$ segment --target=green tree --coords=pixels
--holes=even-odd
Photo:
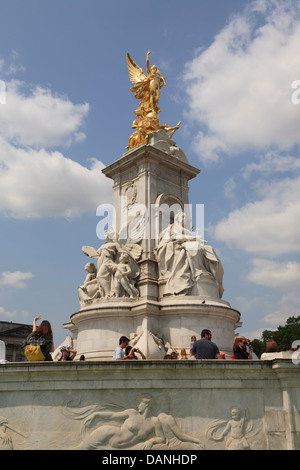
[[[265,353],[265,347],[266,349],[265,343],[261,340],[255,339],[251,341],[251,344],[253,348],[254,353],[256,354],[259,359],[261,355],[264,351]]]
[[[260,357],[262,353],[266,351],[266,346],[267,340],[272,339],[276,342],[279,348],[279,351],[282,351],[287,345],[291,345],[296,340],[300,340],[300,316],[292,316],[287,319],[285,326],[278,326],[277,330],[263,330],[262,336],[260,340],[256,339],[252,341],[253,350],[258,357]]]

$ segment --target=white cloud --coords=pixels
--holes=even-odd
[[[244,178],[247,179],[254,173],[262,174],[267,176],[268,175],[276,173],[281,173],[281,174],[292,171],[296,171],[300,169],[300,158],[290,155],[283,155],[273,151],[269,151],[265,154],[260,157],[258,162],[252,162],[246,165],[246,166],[242,172]]]
[[[84,104],[74,105],[67,97],[55,96],[50,90],[39,87],[34,87],[29,92],[25,83],[17,81],[6,82],[6,104],[0,107],[0,124],[1,134],[3,138],[12,143],[23,146],[46,147],[51,147],[59,145],[68,145],[74,140],[83,139],[84,135],[79,129],[82,124],[89,110],[89,104]]]
[[[25,71],[25,67],[19,62],[19,58],[20,54],[17,50],[12,50],[8,58],[9,59],[3,60],[5,59],[0,59],[0,71],[2,72],[2,76],[8,77],[16,74],[19,72],[23,72]]]
[[[225,182],[224,187],[224,196],[229,199],[234,200],[236,200],[235,189],[236,191],[237,185],[234,177],[232,176]]]
[[[28,280],[33,278],[35,276],[30,272],[26,272],[17,271],[13,272],[3,272],[0,279],[0,285],[7,285],[12,286],[16,288],[23,288],[27,287],[26,283],[24,281]]]
[[[279,300],[269,307],[268,313],[261,318],[261,322],[273,328],[276,328],[280,325],[284,325],[287,319],[292,316],[300,316],[300,307],[299,309],[300,301],[300,291],[291,291],[285,293]]]
[[[87,212],[96,211],[98,205],[104,202],[111,202],[112,184],[100,171],[105,166],[97,159],[91,159],[89,168],[83,166],[53,149],[58,146],[66,147],[72,143],[81,142],[86,137],[82,129],[84,122],[89,110],[89,104],[74,104],[65,96],[58,96],[50,90],[37,86],[29,86],[23,82],[12,80],[5,83],[6,87],[5,104],[0,105],[0,213],[11,217],[25,219],[47,217],[60,217],[73,218]],[[3,61],[2,65],[4,74],[10,71]]]
[[[7,311],[5,308],[1,307],[0,308],[0,318],[13,318],[17,316],[17,312],[15,311]]]
[[[291,103],[292,90],[291,86],[294,81],[300,78],[299,65],[300,19],[300,7],[298,1],[278,1],[254,2],[247,6],[243,13],[232,18],[227,25],[215,38],[213,43],[205,50],[200,52],[186,67],[184,78],[188,99],[188,110],[187,114],[199,129],[194,142],[194,149],[202,160],[217,160],[220,153],[237,153],[244,150],[265,148],[272,145],[280,150],[287,149],[300,142],[299,123],[300,107]]]
[[[273,296],[271,293],[270,295],[264,294],[263,296],[254,298],[238,297],[235,299],[237,303],[237,307],[242,314],[242,319],[248,319],[247,333],[244,328],[240,332],[248,338],[256,339],[260,339],[263,331],[267,329],[276,330],[280,325],[284,325],[289,317],[300,315],[300,294],[299,290],[287,290],[282,296],[277,297],[278,288]],[[251,327],[251,319],[256,315],[262,327],[250,331]]]
[[[252,262],[252,268],[249,273],[248,278],[251,281],[257,284],[282,289],[287,289],[292,290],[298,288],[300,284],[300,264],[295,261],[280,262],[272,260],[255,258]]]
[[[262,302],[260,297],[249,298],[251,299],[244,297],[246,296],[237,296],[234,301],[235,308],[240,311],[244,313],[249,311],[254,307],[255,307]]]
[[[244,206],[230,213],[227,218],[223,219],[215,226],[214,235],[216,239],[222,241],[231,247],[235,246],[249,252],[257,255],[270,257],[284,255],[292,253],[299,253],[300,249],[299,238],[300,240],[300,177],[295,178],[285,178],[284,180],[267,183],[265,182],[261,185],[257,184],[257,188],[259,199]]]
[[[0,138],[0,212],[16,218],[65,217],[70,218],[78,216],[87,211],[96,210],[99,204],[105,202],[110,202],[108,195],[112,192],[111,183],[100,171],[105,165],[95,159],[91,161],[91,165],[89,169],[70,159],[66,158],[59,152],[49,152],[43,149],[38,150],[17,148]]]

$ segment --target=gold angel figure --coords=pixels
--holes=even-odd
[[[171,127],[167,124],[160,125],[158,113],[162,111],[158,106],[160,95],[160,90],[167,82],[155,65],[150,66],[149,61],[150,49],[146,57],[147,74],[146,76],[142,68],[137,65],[127,52],[127,59],[129,78],[135,85],[129,89],[135,93],[134,97],[140,100],[138,107],[134,112],[137,118],[133,122],[132,127],[136,131],[130,136],[127,149],[131,149],[139,145],[148,143],[148,135],[153,132],[163,130],[170,133],[170,139],[174,133],[179,128],[181,121],[175,126]]]
[[[161,111],[158,106],[160,95],[160,90],[167,82],[155,65],[149,66],[149,56],[152,52],[149,50],[146,57],[147,77],[144,73],[142,68],[137,65],[131,57],[129,53],[127,53],[127,58],[129,78],[135,84],[130,90],[135,93],[135,98],[140,99],[140,103],[135,113],[139,118],[151,112],[158,113]]]

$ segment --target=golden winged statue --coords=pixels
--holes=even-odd
[[[129,77],[134,86],[130,88],[136,98],[140,100],[138,107],[134,112],[137,118],[133,121],[132,128],[137,130],[129,137],[128,150],[140,144],[148,144],[148,134],[155,131],[162,129],[167,132],[171,132],[170,138],[179,127],[181,123],[180,121],[177,126],[171,127],[166,124],[160,125],[158,114],[161,110],[158,106],[161,88],[166,84],[166,80],[155,65],[150,66],[149,61],[150,49],[147,53],[146,59],[147,75],[146,75],[141,67],[139,67],[131,57],[129,53],[127,53],[127,60]]]
[[[146,59],[147,73],[147,77],[143,72],[142,68],[137,65],[127,52],[127,58],[129,77],[134,85],[130,90],[135,93],[135,98],[141,99],[138,109],[135,113],[138,117],[152,112],[157,113],[161,111],[158,106],[160,95],[160,90],[166,83],[165,79],[155,65],[149,66],[149,56],[152,51],[148,51]]]

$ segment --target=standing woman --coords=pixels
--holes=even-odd
[[[50,353],[54,352],[53,335],[51,326],[49,322],[45,320],[41,322],[40,326],[37,326],[36,323],[40,318],[40,316],[36,316],[33,321],[33,330],[31,334],[27,338],[24,343],[28,344],[40,345],[42,352],[45,357],[45,361],[53,361],[52,357]]]

